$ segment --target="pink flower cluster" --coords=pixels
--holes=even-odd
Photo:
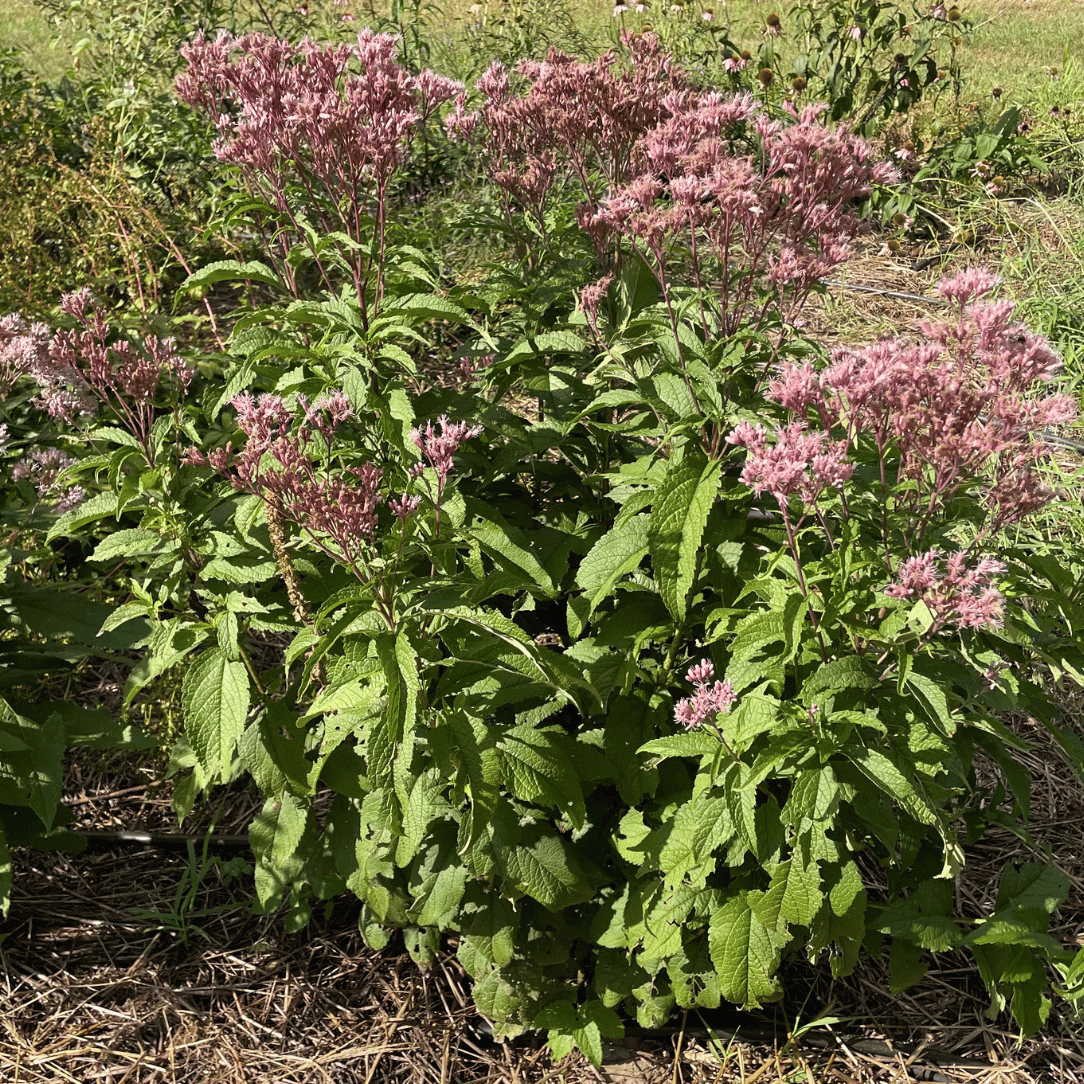
[[[379,490],[382,472],[369,463],[334,474],[327,470],[326,457],[335,429],[352,415],[346,396],[339,390],[310,404],[302,398],[300,414],[289,408],[280,396],[265,394],[255,397],[245,392],[230,401],[237,412],[237,424],[247,437],[244,447],[235,453],[229,444],[206,455],[192,447],[186,461],[196,465],[208,465],[227,478],[236,489],[259,496],[289,520],[299,525],[319,547],[357,570],[377,524],[377,510],[383,498]]]
[[[732,333],[744,322],[758,323],[771,308],[783,305],[783,317],[794,320],[815,282],[849,257],[851,240],[864,228],[852,206],[876,185],[896,180],[893,168],[874,161],[873,147],[845,130],[820,124],[823,105],[809,106],[789,124],[767,118],[749,94],[730,97],[711,91],[697,94],[671,94],[663,101],[669,115],[638,142],[633,158],[640,174],[614,191],[587,226],[595,236],[622,235],[651,256],[657,273],[665,279],[668,257],[678,245],[690,251],[697,283],[706,280],[708,268],[700,265],[705,256],[713,258],[725,335]]]
[[[680,700],[675,707],[675,721],[691,731],[699,729],[706,723],[714,722],[718,715],[728,714],[737,698],[729,681],[712,681],[715,674],[713,663],[706,658],[687,671],[687,680],[696,687],[693,696]]]
[[[57,448],[35,448],[17,462],[12,471],[12,478],[17,481],[25,479],[32,485],[39,501],[56,499],[55,511],[65,513],[81,505],[85,499],[85,492],[80,485],[61,485],[59,480],[62,472],[78,460]]]
[[[600,194],[596,179],[601,176],[603,184],[612,186],[628,178],[634,143],[669,114],[664,103],[667,94],[687,92],[689,80],[662,48],[655,34],[621,35],[629,66],[621,68],[613,51],[587,63],[551,48],[544,61],[522,61],[515,70],[529,86],[522,96],[513,95],[509,73],[500,62],[494,62],[476,85],[484,101],[478,111],[468,112],[462,95],[445,123],[452,137],[470,141],[488,166],[493,180],[507,196],[541,219],[548,194],[559,174],[575,175],[584,190],[587,217],[595,212]]]
[[[236,38],[223,31],[212,42],[202,34],[180,51],[189,66],[174,82],[177,96],[213,122],[220,133],[214,149],[219,160],[238,166],[252,190],[287,216],[293,215],[292,185],[299,185],[307,213],[317,218],[326,235],[343,229],[362,247],[375,227],[378,254],[382,255],[386,196],[389,182],[403,162],[412,136],[432,113],[461,89],[461,85],[427,70],[415,76],[396,61],[400,38],[364,29],[354,45],[319,45],[307,39],[299,45],[255,33]],[[374,258],[349,245],[340,251],[352,267],[361,304]]]
[[[412,429],[410,435],[413,442],[436,473],[441,486],[453,469],[453,456],[466,441],[480,435],[483,430],[482,426],[471,426],[465,422],[452,423],[445,414],[438,419],[439,433],[430,420],[423,429]]]
[[[768,396],[804,420],[814,413],[824,432],[837,431],[847,445],[865,437],[873,440],[886,473],[915,484],[901,499],[913,512],[912,538],[918,539],[939,509],[962,487],[979,487],[991,512],[990,531],[1016,521],[1047,503],[1054,496],[1035,469],[1049,451],[1041,432],[1075,418],[1077,409],[1068,396],[1042,393],[1059,369],[1060,361],[1047,341],[1014,320],[1014,302],[981,300],[999,284],[995,275],[973,268],[938,284],[939,292],[952,302],[957,312],[951,321],[919,323],[920,341],[884,340],[860,349],[837,349],[828,368],[819,372],[810,365],[785,365],[770,386]]]
[[[768,444],[766,429],[746,422],[738,425],[727,437],[727,442],[746,449],[749,453],[741,480],[758,494],[769,492],[784,509],[793,495],[807,508],[815,506],[827,488],[841,490],[854,471],[854,464],[847,459],[847,441],[831,441],[825,433],[810,431],[803,423],[794,423],[776,431],[774,444]]]
[[[52,417],[71,422],[80,415],[94,414],[101,402],[109,406],[141,445],[149,462],[153,462],[151,431],[155,415],[155,400],[164,379],[173,381],[183,394],[194,374],[178,353],[173,339],[146,335],[138,346],[125,339],[113,339],[111,330],[101,311],[93,310],[90,292],[86,289],[62,298],[60,309],[76,322],[74,328],[54,331],[41,322],[28,327],[17,317],[9,316],[0,321],[0,376],[13,380],[25,372],[40,388],[33,402]]]
[[[936,548],[905,560],[898,569],[894,581],[885,590],[885,594],[895,598],[920,600],[925,603],[934,620],[930,635],[945,629],[977,628],[989,624],[1000,624],[1003,612],[1003,597],[994,585],[995,577],[1006,568],[1001,562],[988,558],[981,558],[969,569],[965,553],[957,552],[945,559]]]

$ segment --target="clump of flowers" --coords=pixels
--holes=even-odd
[[[934,547],[926,553],[909,558],[900,565],[893,582],[885,588],[885,594],[894,598],[923,601],[934,621],[927,635],[931,636],[944,629],[976,628],[1001,622],[1003,611],[1003,597],[994,585],[995,577],[1005,569],[1004,563],[983,556],[969,568],[965,553],[957,552],[946,558]]]
[[[12,471],[13,481],[25,480],[33,487],[38,501],[55,501],[55,512],[62,513],[70,511],[82,504],[85,499],[85,491],[80,485],[64,485],[61,481],[62,472],[79,461],[57,448],[35,448],[17,462]]]
[[[850,256],[850,244],[864,227],[853,210],[854,202],[877,185],[895,180],[893,168],[875,161],[872,146],[843,129],[822,125],[823,105],[807,106],[791,125],[767,118],[750,95],[727,96],[710,92],[666,100],[670,115],[637,143],[634,156],[641,172],[627,184],[614,190],[588,225],[599,235],[626,238],[648,261],[668,294],[674,255],[683,251],[697,287],[715,281],[719,328],[704,327],[705,334],[730,335],[745,323],[757,328],[771,311],[793,321],[817,281]]]
[[[714,723],[718,716],[728,714],[737,698],[729,681],[713,681],[715,674],[714,666],[711,660],[704,659],[688,670],[686,678],[694,687],[694,694],[679,701],[675,707],[675,721],[690,731],[700,729],[706,724]]]
[[[482,426],[471,426],[465,422],[453,423],[443,414],[438,420],[440,431],[436,430],[430,420],[423,429],[412,429],[410,437],[424,459],[435,472],[437,479],[437,488],[434,500],[436,511],[435,536],[439,538],[441,509],[446,482],[453,469],[453,456],[466,441],[480,435],[482,431]],[[418,463],[411,470],[412,475],[421,476],[422,463]]]
[[[354,415],[347,395],[336,390],[311,403],[299,396],[297,410],[278,395],[242,393],[231,400],[246,444],[237,451],[230,444],[206,454],[192,447],[185,458],[189,464],[210,467],[226,478],[235,489],[258,496],[264,503],[279,565],[288,566],[283,525],[292,522],[324,553],[347,566],[361,581],[373,586],[375,607],[391,628],[395,628],[394,577],[408,520],[421,505],[421,496],[404,493],[387,504],[400,523],[398,554],[389,571],[373,559],[380,555],[375,541],[379,506],[384,502],[382,470],[369,463],[332,470],[331,461],[337,430]],[[439,501],[453,467],[452,457],[465,440],[481,433],[481,429],[441,418],[439,434],[430,422],[424,431],[415,431],[415,443],[438,476],[438,528],[439,532]],[[305,612],[303,600],[290,595],[296,611]],[[295,578],[284,566],[283,574],[289,587]],[[421,475],[420,469],[411,469],[411,478]]]
[[[138,442],[150,466],[154,463],[152,429],[156,414],[156,399],[164,384],[172,383],[178,393],[183,394],[195,374],[177,351],[174,339],[147,335],[137,344],[125,339],[115,339],[103,313],[93,306],[90,290],[85,289],[62,298],[60,308],[75,324],[72,328],[53,330],[41,322],[28,327],[17,317],[7,317],[0,327],[0,372],[5,372],[13,379],[24,373],[37,383],[39,391],[32,402],[52,417],[71,423],[81,416],[96,414],[101,404],[108,406]]]
[[[492,64],[475,86],[483,100],[478,110],[468,113],[463,94],[445,123],[452,138],[471,142],[502,194],[509,214],[513,202],[523,206],[542,225],[550,194],[559,175],[573,175],[582,187],[585,203],[580,217],[586,221],[594,214],[605,190],[629,179],[635,142],[669,115],[669,96],[687,94],[690,86],[687,76],[661,46],[655,34],[624,34],[621,39],[628,56],[628,66],[622,68],[613,50],[588,63],[551,48],[544,61],[520,61],[515,70],[528,84],[524,94],[515,94],[508,70],[499,61]]]
[[[972,548],[996,531],[1037,511],[1055,496],[1040,474],[1050,450],[1045,433],[1077,416],[1075,405],[1067,396],[1046,391],[1061,363],[1047,341],[1014,320],[1014,302],[986,300],[1000,280],[983,269],[970,269],[939,283],[938,290],[953,306],[953,319],[918,323],[918,342],[900,338],[835,351],[826,369],[785,363],[769,386],[767,395],[797,419],[769,436],[764,427],[742,422],[726,439],[749,452],[742,478],[758,493],[770,492],[779,503],[802,585],[801,564],[787,506],[792,498],[821,513],[816,503],[830,487],[841,491],[841,514],[846,520],[853,511],[842,491],[854,468],[852,460],[865,448],[875,453],[880,482],[879,512],[884,559],[891,578],[889,597],[923,599],[933,614],[936,628],[969,628],[998,621],[1002,609],[993,579],[1003,566],[985,557],[970,566],[962,553],[943,558],[936,548],[921,552],[929,535],[945,520],[947,502],[966,492],[986,510]]]
[[[307,39],[298,45],[256,33],[237,38],[223,31],[212,41],[202,34],[180,51],[189,68],[174,83],[178,97],[214,123],[219,135],[214,147],[217,158],[238,167],[251,191],[287,218],[297,239],[308,235],[300,227],[297,209],[302,204],[328,238],[342,230],[357,244],[336,246],[351,272],[364,320],[382,296],[388,186],[407,155],[410,139],[434,111],[460,89],[460,84],[427,70],[415,76],[396,61],[399,37],[364,29],[354,45],[319,45]],[[292,274],[289,263],[282,262],[284,275]]]

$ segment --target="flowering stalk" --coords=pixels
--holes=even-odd
[[[153,467],[155,459],[152,430],[156,412],[155,399],[164,380],[174,382],[182,396],[195,374],[178,354],[174,340],[146,335],[138,347],[125,339],[111,341],[111,330],[100,310],[92,310],[91,293],[86,289],[62,298],[60,309],[76,323],[74,328],[54,331],[42,323],[28,327],[15,317],[7,317],[0,333],[0,368],[16,375],[26,372],[37,384],[40,392],[32,401],[52,417],[71,423],[78,417],[93,415],[101,404],[108,406],[137,441],[149,466]]]
[[[737,698],[729,681],[713,681],[715,674],[714,665],[710,659],[703,659],[688,670],[686,678],[694,687],[693,695],[679,701],[675,706],[674,715],[675,722],[685,727],[687,731],[699,730],[707,726],[736,762],[740,759],[726,740],[718,721],[720,715],[729,714]]]
[[[876,455],[881,486],[878,516],[890,597],[925,602],[933,622],[919,648],[938,632],[998,624],[1003,603],[993,581],[1004,566],[986,557],[969,563],[968,553],[997,531],[1030,515],[1055,496],[1039,475],[1039,465],[1051,453],[1042,431],[1075,417],[1075,407],[1065,395],[1041,393],[1058,370],[1059,360],[1046,341],[1015,322],[1013,302],[980,300],[999,283],[995,275],[973,269],[941,282],[938,288],[956,310],[949,322],[920,322],[921,341],[888,340],[857,350],[836,350],[827,369],[785,363],[769,386],[767,396],[799,419],[777,430],[772,444],[764,427],[743,421],[726,439],[749,452],[741,479],[757,493],[770,492],[779,505],[802,591],[807,590],[797,547],[797,529],[806,516],[815,511],[833,547],[822,497],[832,489],[840,493],[842,519],[853,515],[844,490],[855,468],[851,456],[870,444]],[[948,502],[964,492],[978,498],[986,517],[969,546],[945,558],[936,547],[916,552],[946,515]],[[893,556],[902,549],[902,564]]]
[[[202,34],[180,51],[190,67],[175,80],[178,97],[213,122],[220,135],[213,148],[218,159],[238,167],[249,189],[287,219],[295,237],[305,238],[328,288],[332,281],[300,220],[300,207],[313,216],[351,273],[364,327],[379,306],[384,287],[389,184],[406,157],[410,139],[440,105],[459,91],[461,85],[427,70],[415,76],[396,61],[400,38],[364,29],[354,45],[319,45],[306,39],[300,45],[254,33],[236,39],[224,31],[212,42]],[[283,272],[292,283],[290,265],[283,260]],[[360,75],[348,70],[355,64],[363,69]],[[351,244],[335,239],[345,232]]]

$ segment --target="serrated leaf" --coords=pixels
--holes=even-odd
[[[786,936],[765,926],[752,907],[747,892],[738,892],[712,914],[708,934],[709,952],[719,980],[720,993],[726,1000],[743,1007],[754,1008],[778,996],[779,989],[775,978]]]
[[[515,936],[520,921],[512,904],[498,896],[490,896],[483,907],[464,917],[460,931],[490,963],[501,968],[511,962],[515,953]]]
[[[834,815],[839,803],[839,787],[830,764],[801,771],[794,779],[789,795],[783,809],[783,823],[796,827],[804,818],[818,823],[826,820]]]
[[[830,963],[833,974],[837,978],[851,973],[856,963],[865,931],[866,895],[860,872],[855,862],[847,861],[840,867],[830,868],[823,873],[823,882],[827,890],[827,899],[812,924],[808,946],[809,957],[813,961],[819,953],[833,943],[841,950],[831,955]]]
[[[247,727],[238,745],[238,756],[264,794],[271,798],[276,798],[288,791],[296,795],[310,794],[313,789],[309,779],[310,766],[304,754],[304,743],[300,735],[290,738],[283,734],[283,728],[292,729],[297,717],[283,704],[273,702],[256,722]]]
[[[161,553],[179,549],[179,545],[176,541],[163,537],[159,532],[140,528],[131,528],[118,531],[108,536],[97,545],[89,560],[96,562],[103,562]]]
[[[90,523],[116,514],[118,505],[118,495],[110,490],[95,495],[71,511],[60,516],[51,527],[46,537],[46,541],[51,541],[60,536],[73,534]]]
[[[294,855],[303,836],[310,810],[308,804],[288,794],[284,794],[280,799],[271,799],[266,802],[260,814],[250,825],[249,836],[253,852],[262,863],[281,868]]]
[[[715,862],[709,858],[714,850],[730,840],[735,830],[725,797],[705,791],[682,805],[673,819],[668,836],[659,856],[659,864],[665,874],[667,882],[673,884],[688,878],[695,886],[704,884],[708,875],[715,870]]]
[[[132,434],[126,430],[111,426],[98,426],[87,435],[87,440],[105,439],[129,448],[140,449],[140,444]]]
[[[506,784],[514,795],[522,800],[536,802],[558,808],[568,816],[574,827],[582,827],[585,816],[584,798],[576,772],[560,735],[526,726],[517,726],[501,731],[497,744],[505,766]]]
[[[515,1029],[522,1004],[522,1000],[512,985],[497,971],[491,971],[475,984],[472,993],[474,1003],[479,1012],[495,1026],[495,1031],[505,1032],[510,1024]]]
[[[596,542],[583,560],[577,572],[577,584],[586,592],[589,603],[589,616],[602,601],[611,594],[617,581],[637,567],[649,549],[649,515],[637,515],[611,530]]]
[[[443,930],[454,920],[464,893],[466,883],[467,871],[461,864],[450,864],[439,869],[419,911],[415,906],[409,913],[411,918],[421,927],[432,926]]]
[[[817,697],[842,691],[848,689],[872,690],[878,684],[875,676],[870,672],[869,665],[864,658],[857,656],[845,656],[822,665],[807,678],[802,688],[801,699],[807,707],[812,705]]]
[[[234,281],[245,280],[274,286],[285,289],[279,277],[265,264],[259,261],[244,262],[233,260],[225,260],[212,263],[189,275],[180,288],[184,291],[194,290],[223,281]]]
[[[883,910],[877,929],[896,938],[904,938],[929,951],[946,952],[959,946],[964,936],[953,915],[955,899],[954,884],[944,881],[924,881],[906,898],[894,902]]]
[[[572,330],[546,332],[527,336],[515,345],[502,360],[505,365],[529,358],[560,353],[581,353],[585,345],[583,339]]]
[[[719,1008],[721,997],[718,977],[711,962],[707,946],[702,939],[683,946],[667,960],[666,967],[678,1006],[683,1009],[698,1007],[707,1008]]]
[[[420,319],[445,319],[467,324],[472,324],[470,315],[462,307],[447,299],[435,294],[415,293],[394,298],[382,311],[384,316],[405,315]]]
[[[951,736],[956,728],[944,691],[934,680],[911,669],[907,678],[907,686],[923,704],[929,717],[941,733]]]
[[[657,756],[661,760],[677,756],[710,756],[718,752],[720,745],[718,738],[705,731],[701,730],[669,735],[647,742],[639,748],[637,752]]]
[[[701,889],[681,886],[673,887],[664,884],[660,886],[652,903],[645,916],[646,933],[643,939],[643,956],[652,959],[664,959],[681,949],[683,925],[701,893]]]
[[[501,566],[519,574],[525,583],[538,588],[548,597],[556,595],[556,588],[550,575],[528,548],[528,542],[523,532],[504,523],[497,517],[499,522],[488,522],[483,526],[473,528],[470,533],[484,551]]]
[[[213,774],[225,774],[229,768],[235,748],[243,733],[249,705],[249,680],[243,662],[229,660],[219,647],[213,647],[200,654],[184,676],[181,699],[186,733],[202,767]]]
[[[548,910],[555,912],[593,898],[598,881],[583,868],[574,848],[564,837],[551,834],[542,834],[538,829],[532,842],[519,842],[508,845],[495,840],[495,849],[502,872],[517,889],[535,899]]]
[[[820,908],[823,898],[820,888],[820,877],[817,864],[814,860],[807,866],[801,863],[796,851],[790,859],[781,863],[773,873],[770,885],[766,893],[765,904],[784,922],[809,927]]]
[[[684,622],[687,606],[687,597],[693,584],[698,553],[708,518],[719,488],[720,462],[708,459],[701,453],[690,450],[679,462],[671,462],[649,517],[648,541],[656,582],[665,605],[676,622]]]

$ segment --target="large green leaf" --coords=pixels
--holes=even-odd
[[[619,579],[636,568],[649,550],[649,515],[637,515],[611,530],[597,541],[583,560],[577,572],[577,583],[586,592],[589,603],[589,615],[610,594]]]
[[[717,460],[708,460],[701,452],[689,451],[679,462],[671,462],[650,515],[648,537],[653,569],[662,598],[674,620],[680,623],[685,619],[688,595],[692,586],[696,568],[696,559],[708,518],[719,488],[720,464]]]
[[[506,841],[497,836],[494,840],[495,849],[500,867],[505,876],[521,893],[531,896],[549,910],[554,912],[592,899],[599,884],[597,872],[585,867],[578,857],[576,850],[566,838],[536,825],[524,830],[522,838]]]
[[[567,815],[574,827],[581,828],[585,818],[584,797],[575,768],[569,756],[568,741],[562,733],[525,726],[517,726],[500,731],[498,745],[505,769],[506,784],[517,798],[557,808]]]
[[[190,742],[202,766],[213,775],[227,772],[235,749],[243,733],[249,706],[249,680],[243,662],[230,660],[217,645],[205,651],[194,661],[184,677],[181,700],[186,732]]]
[[[816,861],[812,861],[807,865],[803,864],[796,851],[790,859],[781,863],[774,872],[765,899],[766,905],[785,922],[809,927],[820,908],[823,898],[820,889],[820,877]]]
[[[727,1000],[742,1007],[757,1008],[764,1001],[778,997],[779,989],[775,978],[786,936],[765,926],[752,904],[749,892],[738,892],[712,914],[708,936],[710,956],[719,979],[720,993]]]
[[[213,262],[190,275],[181,286],[181,290],[196,290],[223,281],[242,281],[257,282],[285,289],[279,277],[266,265],[258,261],[239,262],[233,259]]]

